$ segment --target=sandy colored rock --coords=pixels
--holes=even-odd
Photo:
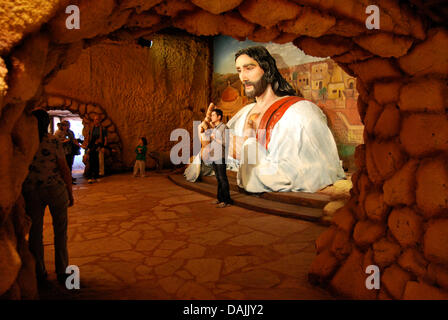
[[[325,250],[316,256],[311,265],[309,270],[308,277],[311,283],[316,284],[321,284],[326,282],[334,273],[339,265],[338,261],[329,250]]]
[[[20,42],[22,38],[28,34],[38,31],[43,23],[47,22],[50,17],[60,8],[67,5],[68,1],[52,0],[28,0],[26,1],[2,1],[2,13],[0,16],[0,30],[2,30],[0,37],[0,55],[5,55],[15,45]]]
[[[365,247],[371,244],[377,240],[384,235],[385,229],[384,225],[372,222],[368,220],[363,221],[359,221],[355,226],[353,234],[353,238],[356,244],[361,247]]]
[[[252,34],[248,36],[248,40],[249,39],[256,42],[269,42],[273,40],[279,36],[280,32],[275,26],[270,28],[258,27],[255,30]]]
[[[188,271],[195,276],[198,282],[206,282],[210,281],[215,282],[219,279],[222,265],[222,261],[218,259],[206,258],[201,259],[192,259],[187,262],[184,268]]]
[[[401,250],[400,246],[397,243],[390,241],[386,238],[382,238],[373,244],[373,250],[374,260],[377,265],[381,268],[388,266],[394,262],[399,255]]]
[[[384,31],[405,35],[412,35],[419,39],[423,39],[425,36],[422,20],[410,10],[402,6],[395,2],[384,0],[380,0],[377,4],[379,8],[379,13],[381,18],[380,22],[381,30]],[[365,0],[361,1],[331,1],[309,0],[301,0],[300,3],[306,5],[308,4],[319,8],[323,10],[334,12],[335,15],[348,18],[361,26],[365,29],[365,20],[367,16],[365,11],[367,6],[372,3]]]
[[[152,13],[144,13],[140,14],[132,14],[126,23],[126,27],[130,27],[149,28],[161,22],[161,18],[159,15]]]
[[[407,283],[411,280],[411,275],[407,272],[403,270],[395,264],[390,267],[386,269],[383,273],[381,277],[381,284],[384,285],[389,294],[395,299],[401,299]]]
[[[383,193],[377,192],[372,192],[366,196],[364,204],[366,213],[369,219],[373,221],[380,222],[384,221],[388,210],[388,206],[384,201],[384,197]]]
[[[219,28],[221,24],[221,16],[212,14],[208,12],[200,10],[196,12],[186,14],[175,19],[173,23],[175,27],[179,28],[184,29],[190,33],[196,35],[203,35],[208,36],[215,35],[219,34]]]
[[[57,96],[49,96],[47,100],[47,106],[50,107],[63,107],[65,103],[65,102],[64,98]]]
[[[412,246],[420,242],[421,238],[422,230],[422,219],[416,212],[409,208],[394,209],[390,214],[388,220],[388,226],[390,231],[394,237],[403,247]]]
[[[113,124],[107,128],[109,132],[117,132],[122,146],[122,162],[124,167],[132,167],[135,160],[135,147],[141,134],[148,139],[148,152],[155,151],[162,153],[168,151],[167,159],[169,164],[169,151],[174,144],[170,139],[170,133],[177,128],[186,128],[192,137],[192,121],[204,117],[200,109],[208,104],[210,60],[210,51],[205,41],[189,36],[155,35],[150,38],[154,41],[151,50],[134,45],[110,41],[106,41],[84,50],[76,63],[61,71],[55,77],[45,88],[46,94],[53,95],[75,97],[80,102],[79,113],[83,117],[87,110],[85,103],[95,104],[104,109]],[[132,97],[129,101],[129,88],[139,88],[133,91]],[[177,71],[166,73],[167,69]],[[152,90],[157,83],[158,90]],[[159,128],[158,123],[164,126]],[[175,82],[175,86],[169,85]],[[142,118],[142,114],[148,115]]]
[[[416,198],[417,206],[423,211],[426,218],[435,216],[447,210],[448,206],[448,168],[446,158],[440,157],[433,160],[429,160],[423,161],[418,170],[416,177],[417,181]]]
[[[395,104],[386,105],[383,111],[379,117],[377,121],[373,131],[376,137],[382,139],[386,139],[391,138],[399,134],[400,128],[400,112]]]
[[[131,9],[135,8],[136,12],[139,13],[146,11],[150,9],[163,1],[164,0],[122,0],[120,4],[120,9]]]
[[[332,243],[337,229],[335,226],[332,226],[326,230],[321,234],[319,236],[316,240],[315,243],[316,250],[318,254],[320,253],[329,247]]]
[[[390,179],[386,180],[383,186],[384,198],[385,203],[392,205],[397,205],[402,204],[410,206],[415,202],[416,179],[415,177],[419,162],[417,160],[411,159],[399,170],[393,175]]]
[[[34,258],[28,248],[28,242],[23,241],[20,246],[18,252],[22,261],[22,266],[17,277],[17,283],[20,288],[20,298],[24,300],[38,299],[39,295],[38,294],[36,276],[36,272]]]
[[[222,15],[222,21],[219,29],[221,34],[227,35],[240,40],[243,41],[251,34],[252,34],[255,28],[255,25],[243,19],[238,12],[233,12]]]
[[[295,19],[300,12],[300,7],[294,3],[286,0],[279,0],[275,1],[267,0],[246,0],[238,8],[239,11],[244,18],[253,23],[255,23],[264,27],[269,28],[284,20]]]
[[[209,300],[216,299],[212,292],[207,288],[195,282],[191,281],[187,281],[184,285],[179,288],[176,294],[179,299],[185,300],[189,300],[193,299],[198,300]]]
[[[447,90],[448,88],[445,82],[435,79],[429,79],[421,78],[416,81],[410,83],[402,87],[400,93],[400,98],[398,104],[401,111],[418,112],[438,112],[443,113],[448,102]]]
[[[416,75],[437,74],[446,74],[448,67],[448,31],[445,29],[440,28],[440,29],[431,30],[431,34],[428,34],[427,40],[414,47],[406,56],[399,58],[398,62],[402,70],[411,75]]]
[[[347,19],[342,19],[338,18],[336,21],[335,25],[330,28],[326,33],[328,34],[332,34],[341,36],[346,37],[353,37],[358,36],[363,33],[365,32],[365,25],[360,24]]]
[[[427,284],[423,282],[409,281],[406,285],[403,297],[404,300],[448,300],[448,292]]]
[[[339,260],[343,260],[344,259],[351,253],[352,249],[352,245],[350,241],[350,237],[348,233],[342,230],[338,230],[335,234],[330,250],[333,255]]]
[[[379,58],[373,58],[366,61],[351,64],[349,67],[355,73],[357,77],[360,77],[362,81],[368,84],[378,79],[396,78],[400,78],[401,74],[397,68],[387,59]]]
[[[378,300],[393,300],[392,296],[383,288],[385,287],[381,288],[380,289],[378,295]]]
[[[448,289],[448,268],[444,267],[444,266],[433,263],[430,263],[427,268],[427,274],[430,279],[446,290]]]
[[[178,1],[180,0],[166,0],[160,4],[155,7],[154,9],[159,15],[163,15],[173,17],[175,17],[179,15],[182,11],[184,15],[186,11],[192,11],[196,9],[196,7],[190,2],[184,0]]]
[[[15,248],[15,246],[8,237],[8,235],[2,230],[0,230],[0,274],[2,275],[0,278],[0,296],[4,294],[12,285],[16,280],[22,264],[20,257]]]
[[[382,105],[378,104],[375,100],[371,99],[370,101],[369,99],[368,105],[364,119],[365,129],[368,133],[373,133],[375,127],[379,117],[382,113],[384,109]]]
[[[337,55],[340,55],[348,51],[352,48],[352,43],[347,39],[342,37],[332,36],[324,36],[316,39],[309,37],[300,37],[294,41],[294,45],[295,45],[309,55],[317,57],[325,57]]]
[[[417,276],[422,278],[426,274],[426,270],[428,263],[424,258],[422,254],[414,248],[407,248],[403,253],[398,260],[398,264],[404,269],[411,272]]]
[[[372,57],[373,56],[370,52],[363,50],[358,47],[356,47],[344,54],[337,56],[332,57],[333,60],[339,63],[350,64],[351,64],[355,62],[363,61]]]
[[[447,231],[448,223],[448,219],[437,219],[431,221],[425,233],[424,238],[424,255],[426,259],[432,262],[448,265],[448,235]]]
[[[413,114],[403,120],[400,135],[400,139],[403,146],[408,153],[413,156],[423,156],[431,153],[435,151],[444,151],[448,150],[448,115],[444,114],[439,115],[433,114]]]
[[[358,169],[361,169],[365,167],[365,144],[361,144],[357,146],[356,145],[355,152],[355,156],[354,154],[355,160],[355,164]],[[352,180],[353,182],[353,177]]]
[[[307,36],[314,37],[319,37],[325,34],[329,29],[335,25],[336,21],[334,17],[316,10],[309,7],[303,7],[301,11],[299,16],[294,20],[284,22],[279,25],[279,29],[285,32],[294,34]]]
[[[327,203],[323,209],[323,215],[328,218],[331,219],[333,218],[334,214],[338,209],[342,207],[346,204],[346,200],[337,200],[335,201],[331,201]]]
[[[2,110],[2,121],[0,135],[0,145],[3,151],[0,160],[0,179],[2,182],[0,185],[0,203],[1,213],[0,220],[4,220],[10,212],[18,198],[22,189],[22,185],[28,173],[28,168],[38,147],[37,124],[34,117],[23,112],[25,108],[25,103],[10,105]]]
[[[375,290],[368,290],[365,285],[366,275],[365,271],[362,266],[363,258],[363,254],[359,250],[355,249],[335,274],[330,283],[331,288],[344,297],[355,299],[375,299],[377,294]]]
[[[206,0],[191,0],[191,2],[195,4],[197,6],[211,13],[215,14],[219,14],[224,12],[229,11],[237,7],[241,4],[242,0],[216,0],[212,1]]]
[[[393,141],[383,142],[377,142],[375,141],[367,145],[367,149],[371,151],[370,155],[376,168],[381,180],[387,179],[392,176],[395,172],[401,168],[405,160],[404,155],[400,148],[400,145]],[[370,170],[369,172],[369,178],[370,176]],[[366,167],[369,169],[369,166]]]
[[[344,206],[337,210],[334,214],[332,221],[333,224],[337,226],[341,229],[345,231],[346,233],[351,234],[355,221],[354,217],[350,209],[346,206]]]
[[[359,176],[358,186],[359,194],[358,203],[364,203],[365,199],[367,195],[370,191],[372,187],[372,183],[369,178],[367,174],[364,172]],[[356,208],[354,212],[358,220],[362,220],[366,219],[366,214],[364,206],[360,205],[362,206],[356,206]]]
[[[45,64],[48,51],[49,40],[48,36],[42,34],[38,34],[30,37],[23,45],[13,52],[10,58],[12,68],[9,73],[8,80],[9,89],[5,101],[17,103],[21,101],[26,101],[34,96],[41,83],[43,74],[45,69]]]
[[[376,34],[364,35],[359,37],[354,39],[354,40],[359,46],[372,53],[378,56],[383,57],[399,57],[405,55],[411,46],[413,42],[411,38],[401,37],[386,33],[374,33]]]
[[[385,104],[395,102],[397,102],[399,98],[400,88],[402,85],[402,83],[398,81],[389,82],[385,82],[380,80],[380,81],[374,83],[373,89],[374,97],[377,102],[381,104]]]
[[[281,33],[280,35],[273,40],[273,42],[280,44],[285,44],[291,42],[293,42],[297,37],[297,35],[293,33]]]

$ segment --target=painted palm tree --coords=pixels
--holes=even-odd
[[[323,88],[319,89],[319,98],[325,102],[328,95],[327,94],[327,88],[325,87],[321,87]]]

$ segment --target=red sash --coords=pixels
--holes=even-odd
[[[272,131],[275,125],[282,117],[289,107],[297,102],[304,100],[303,98],[295,96],[288,96],[277,101],[269,107],[269,108],[264,114],[260,122],[257,132],[257,140],[261,144],[265,146],[267,150],[270,140]],[[262,134],[259,138],[259,131]],[[258,130],[263,130],[261,132]]]

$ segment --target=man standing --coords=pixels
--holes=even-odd
[[[107,144],[107,130],[101,126],[99,114],[93,117],[93,127],[90,129],[88,137],[86,140],[87,148],[89,151],[89,162],[88,183],[92,183],[96,182],[99,176],[99,152],[104,152],[104,148]]]
[[[80,147],[79,143],[76,138],[75,140],[75,136],[74,131],[70,130],[70,122],[67,120],[63,120],[62,124],[66,133],[66,136],[68,140],[67,144],[68,154],[66,154],[67,163],[70,170],[71,175],[72,174],[72,170],[75,154],[76,156],[75,149],[76,147]],[[72,183],[75,184],[76,178],[75,179],[72,175]]]
[[[250,98],[255,98],[256,102],[243,107],[227,124],[232,134],[229,145],[229,158],[232,163],[236,163],[238,185],[249,192],[281,192],[294,191],[315,192],[345,177],[339,158],[333,135],[328,127],[326,117],[320,108],[313,103],[295,95],[295,91],[279,73],[275,60],[264,46],[244,48],[235,54],[235,65],[246,94]],[[186,169],[186,178],[193,182],[198,176],[196,171]]]
[[[210,130],[206,131],[205,136],[209,134],[210,142],[207,149],[207,157],[204,161],[211,163],[218,183],[217,200],[212,204],[217,204],[217,208],[224,208],[234,203],[230,197],[229,185],[226,172],[226,139],[225,135],[227,126],[222,121],[223,114],[222,110],[215,108],[211,114],[211,122],[213,129],[210,134]]]

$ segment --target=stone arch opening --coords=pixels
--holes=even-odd
[[[101,120],[101,125],[108,131],[108,147],[105,152],[104,158],[105,174],[121,171],[123,166],[122,163],[122,143],[116,127],[105,111],[101,106],[94,104],[81,102],[75,99],[53,95],[49,96],[43,97],[39,106],[47,110],[68,110],[74,114],[78,114],[81,118],[84,127],[82,132],[84,137],[88,137],[89,129],[93,120],[93,116],[98,115]],[[88,171],[88,163],[85,163],[86,167]]]
[[[448,34],[445,21],[437,2],[425,4],[419,1],[376,1],[381,19],[381,30],[367,30],[365,26],[367,1],[324,2],[315,0],[276,1],[236,0],[148,1],[126,0],[119,3],[108,1],[100,8],[90,1],[79,1],[84,23],[83,29],[69,32],[64,28],[66,16],[58,1],[37,10],[36,6],[25,2],[23,13],[29,17],[24,24],[17,18],[9,19],[2,38],[0,72],[1,145],[7,151],[2,159],[0,175],[7,191],[1,193],[0,218],[9,221],[24,214],[17,202],[24,171],[11,178],[8,170],[13,162],[30,163],[35,146],[30,141],[28,150],[20,154],[17,142],[24,137],[16,127],[24,123],[32,123],[28,114],[27,102],[39,95],[42,82],[55,74],[61,67],[76,60],[78,50],[106,37],[133,42],[136,37],[146,36],[168,26],[176,27],[198,36],[225,34],[240,39],[248,38],[257,41],[292,42],[309,54],[315,56],[330,56],[347,72],[358,79],[356,86],[360,94],[357,107],[365,127],[364,144],[357,148],[356,159],[359,170],[354,175],[350,202],[336,212],[330,228],[316,240],[317,256],[311,266],[310,277],[314,283],[328,284],[336,293],[347,297],[364,299],[387,298],[446,298],[448,290],[448,241],[446,237],[448,204],[448,121],[447,114]],[[0,260],[13,267],[7,276],[1,278],[0,295],[13,286],[18,286],[17,275],[20,268],[15,250],[9,249],[7,259]],[[380,267],[382,283],[381,290],[367,290],[365,286],[365,267],[374,264]],[[15,248],[9,239],[1,239],[0,247]],[[44,22],[48,24],[46,30],[38,31]],[[24,234],[18,226],[16,234]]]

